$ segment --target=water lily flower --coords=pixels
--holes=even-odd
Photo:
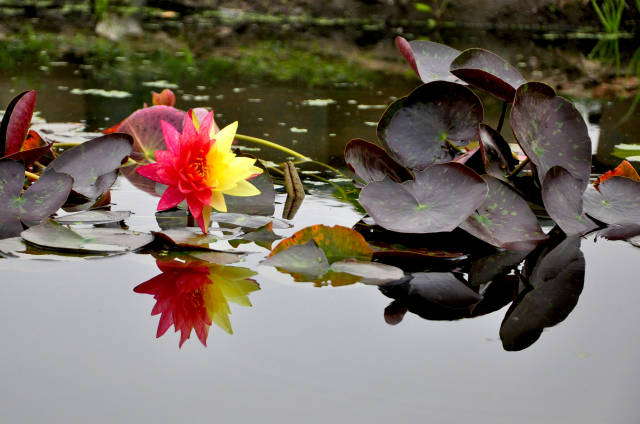
[[[209,330],[213,323],[229,334],[233,333],[229,317],[230,311],[229,302],[244,306],[251,306],[248,295],[261,287],[250,277],[256,273],[243,267],[224,266],[191,259],[184,261],[174,259],[172,260],[157,260],[157,266],[163,272],[134,288],[134,292],[154,295],[156,303],[150,315],[160,315],[156,337],[161,337],[173,325],[176,332],[181,331],[179,347],[189,338],[193,329],[202,344],[206,346]]]
[[[253,185],[248,180],[262,173],[261,169],[255,166],[256,159],[247,157],[238,157],[230,150],[239,123],[235,122],[216,133],[213,117],[213,112],[209,112],[200,123],[191,109],[185,117],[182,134],[169,123],[162,121],[162,130],[167,150],[156,151],[155,155],[157,162],[136,169],[139,174],[157,182],[168,186],[158,204],[158,210],[165,210],[176,206],[186,199],[189,210],[204,233],[207,233],[212,208],[223,213],[227,211],[224,195],[237,196],[252,196],[260,194],[259,190]]]

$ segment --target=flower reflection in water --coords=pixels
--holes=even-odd
[[[160,316],[157,333],[157,337],[161,336],[173,325],[176,332],[181,331],[179,347],[190,337],[192,328],[205,347],[210,326],[214,323],[228,333],[233,334],[229,317],[230,311],[229,302],[245,306],[251,306],[248,295],[252,292],[260,289],[259,285],[250,278],[257,273],[245,268],[219,265],[195,259],[180,260],[175,258],[155,261],[162,273],[134,288],[134,292],[154,295],[156,302],[151,314]]]

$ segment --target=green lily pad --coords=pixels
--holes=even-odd
[[[531,161],[537,168],[539,181],[542,182],[547,172],[554,166],[561,166],[582,183],[583,187],[587,185],[591,169],[591,144],[586,125],[581,115],[571,102],[557,95],[551,87],[543,83],[533,82],[522,85],[517,90],[510,117],[511,126],[518,142]]]
[[[488,193],[483,202],[459,227],[484,241],[497,247],[519,250],[529,248],[547,238],[542,231],[536,217],[529,207],[526,201],[514,190],[508,185],[494,177],[485,174],[482,178],[486,181],[488,188]]]
[[[477,138],[477,127],[483,118],[483,109],[480,100],[471,90],[460,84],[442,81],[434,81],[416,88],[408,97],[401,98],[390,105],[384,113],[378,124],[377,131],[378,136],[385,148],[403,165],[411,169],[423,169],[435,163],[447,162],[455,156],[448,145],[465,146],[469,141]]]
[[[472,48],[464,51],[451,62],[450,68],[450,72],[457,77],[473,86],[486,91],[506,102],[512,102],[517,88],[526,82],[526,81],[516,69],[499,56],[489,51],[477,48]]]
[[[410,233],[428,233],[450,231],[457,227],[476,209],[482,204],[487,194],[487,187],[483,179],[465,165],[454,163],[432,165],[424,170],[415,172],[415,180],[396,183],[387,178],[383,181],[370,183],[361,190],[359,202],[373,218],[377,224],[391,231]]]
[[[70,252],[85,253],[123,253],[135,251],[154,241],[151,234],[120,229],[106,228],[70,228],[49,219],[41,224],[31,227],[20,234],[25,241],[40,248]]]

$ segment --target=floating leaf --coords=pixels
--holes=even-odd
[[[223,224],[228,224],[245,228],[256,229],[272,223],[273,228],[280,229],[287,229],[292,227],[292,224],[286,221],[274,217],[270,217],[259,215],[251,215],[239,213],[211,213],[211,221]]]
[[[55,172],[66,173],[73,177],[73,190],[78,193],[90,199],[96,199],[110,187],[115,181],[120,164],[131,154],[132,138],[125,134],[115,133],[96,138],[74,147],[66,151],[49,164],[42,176]]]
[[[56,218],[55,221],[61,224],[69,225],[72,224],[88,224],[99,225],[123,221],[131,216],[131,211],[125,211],[95,210],[91,210],[89,211],[83,211],[71,214]]]
[[[8,105],[1,122],[0,127],[0,157],[11,155],[20,151],[27,136],[33,113],[35,108],[36,98],[36,92],[32,90],[21,93],[14,97]]]
[[[508,144],[500,134],[492,128],[484,124],[479,124],[478,131],[480,148],[486,173],[501,180],[506,180],[506,176],[514,169],[518,162],[513,156],[512,152]]]
[[[454,163],[448,163],[431,166],[422,171],[415,171],[415,180],[396,183],[387,178],[383,181],[371,183],[361,190],[359,202],[373,218],[377,224],[391,231],[411,233],[427,233],[453,230],[484,202],[487,192],[487,187],[482,178],[465,165]]]
[[[349,260],[345,261],[334,262],[331,266],[331,269],[336,272],[345,273],[357,276],[362,277],[361,283],[378,285],[403,278],[405,274],[402,269],[393,266],[375,262],[368,261]]]
[[[73,180],[69,175],[52,172],[43,175],[39,180],[35,182],[22,194],[22,189],[24,181],[24,169],[22,165],[11,160],[5,159],[0,161],[0,214],[0,239],[19,235],[23,230],[23,224],[27,226],[34,225],[56,212],[65,202],[70,192]]]
[[[541,183],[548,170],[555,166],[562,166],[586,186],[589,178],[591,167],[591,144],[585,123],[581,115],[572,103],[561,97],[557,96],[554,90],[547,85],[542,83],[533,82],[522,85],[517,91],[510,117],[511,126],[518,142],[526,154],[538,169],[538,178]]]
[[[346,163],[350,168],[363,183],[362,186],[374,181],[382,181],[386,175],[396,182],[402,182],[413,178],[410,171],[390,157],[384,149],[374,144],[361,139],[353,139],[346,145],[344,154]]]
[[[268,250],[272,250],[272,243],[283,238],[273,232],[273,222],[270,222],[259,228],[240,236],[233,240],[228,241],[233,247],[237,247],[239,244],[252,242]]]
[[[596,178],[594,185],[595,188],[598,189],[599,184],[614,176],[626,177],[636,181],[640,181],[640,177],[634,167],[627,160],[623,160],[615,169],[608,171]]]
[[[444,80],[454,82],[458,80],[449,70],[451,62],[461,53],[460,51],[439,43],[419,40],[409,42],[405,39],[401,37],[396,37],[395,42],[398,49],[415,72],[425,84],[437,80]]]
[[[312,239],[302,244],[298,244],[292,245],[276,253],[272,253],[268,258],[261,262],[261,265],[267,265],[282,268],[291,273],[303,275],[296,278],[296,281],[312,281],[318,279],[328,272],[330,268],[328,259],[323,250],[319,248],[314,240]]]
[[[516,69],[503,59],[497,55],[489,51],[477,48],[472,48],[464,51],[451,62],[450,68],[450,72],[457,77],[473,86],[484,90],[506,102],[512,102],[517,88],[527,82]]]
[[[390,105],[381,118],[377,128],[377,134],[385,148],[403,165],[411,169],[422,169],[432,164],[450,161],[453,157],[449,143],[459,146],[464,145],[477,137],[477,127],[483,118],[482,104],[477,96],[469,89],[459,84],[442,81],[435,81],[416,88],[408,97],[401,98]]]
[[[582,182],[571,175],[568,171],[559,166],[555,166],[546,173],[542,185],[542,198],[546,209],[549,215],[560,227],[568,236],[585,234],[597,228],[599,226],[589,218],[583,214],[583,193],[585,188]]]
[[[119,127],[117,131],[131,135],[133,138],[133,150],[130,156],[137,161],[142,161],[155,158],[155,150],[166,150],[164,139],[162,131],[161,121],[165,121],[181,132],[186,113],[184,111],[168,106],[159,105],[137,110],[126,119]]]
[[[243,306],[252,306],[248,297],[250,293],[259,290],[259,286],[251,277],[257,273],[245,268],[232,266],[223,266],[196,260],[189,260],[185,262],[178,260],[157,260],[156,264],[162,273],[134,288],[134,292],[154,295],[156,302],[151,315],[161,315],[156,336],[161,337],[173,325],[176,332],[181,331],[179,347],[189,338],[192,330],[194,330],[202,344],[206,346],[207,339],[210,328],[213,323],[229,334],[233,333],[229,317],[231,311],[229,306],[230,302]]]
[[[589,216],[607,224],[635,224],[640,223],[640,182],[631,179],[626,177],[614,176],[599,185],[599,191],[589,185],[583,196],[584,210]]]
[[[498,247],[514,249],[518,250],[528,248],[546,238],[539,225],[535,216],[524,199],[508,185],[497,179],[488,175],[483,175],[488,187],[488,193],[482,204],[459,227],[486,242]]]
[[[211,234],[204,234],[196,227],[183,227],[166,229],[161,232],[152,232],[158,243],[163,243],[164,248],[174,250],[180,250],[201,249],[210,250],[210,244],[217,242],[222,237]]]
[[[505,351],[518,351],[527,348],[539,338],[544,328],[553,326],[564,320],[576,305],[584,284],[585,262],[580,246],[580,238],[566,238],[555,248],[543,252],[532,269],[529,279],[530,287],[521,293],[518,298],[508,310],[500,328],[500,335]]]
[[[274,249],[269,256],[273,256],[293,246],[307,244],[310,240],[314,240],[318,248],[322,250],[326,256],[329,264],[339,261],[351,258],[361,260],[370,260],[372,256],[373,252],[361,234],[349,228],[337,225],[332,227],[320,224],[307,227],[298,231],[288,238],[281,241]]]
[[[108,228],[70,228],[50,220],[21,232],[21,236],[29,243],[42,248],[62,251],[84,253],[122,253],[135,251],[145,246],[153,241],[153,236],[149,234],[120,229]]]

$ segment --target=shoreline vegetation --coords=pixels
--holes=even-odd
[[[616,35],[604,32],[594,11],[585,1],[550,2],[534,16],[484,20],[482,24],[466,21],[451,4],[443,14],[434,13],[434,4],[397,0],[394,6],[383,7],[375,1],[332,1],[323,9],[304,0],[290,2],[194,1],[111,1],[105,0],[65,2],[52,0],[24,2],[0,0],[0,68],[11,74],[50,67],[62,62],[79,65],[94,79],[105,82],[147,78],[218,82],[230,79],[311,86],[360,85],[365,86],[383,83],[387,76],[415,78],[398,57],[392,42],[395,36],[444,42],[461,49],[482,43],[482,47],[497,51],[530,78],[551,83],[570,95],[608,98],[634,96],[638,86],[637,77],[620,65],[630,63],[638,46],[636,39],[639,12],[629,8]],[[350,5],[358,10],[338,16],[336,7]],[[493,11],[498,16],[508,17],[511,9],[503,6],[504,11]],[[378,13],[362,14],[366,7]],[[465,6],[461,0],[455,7]]]

